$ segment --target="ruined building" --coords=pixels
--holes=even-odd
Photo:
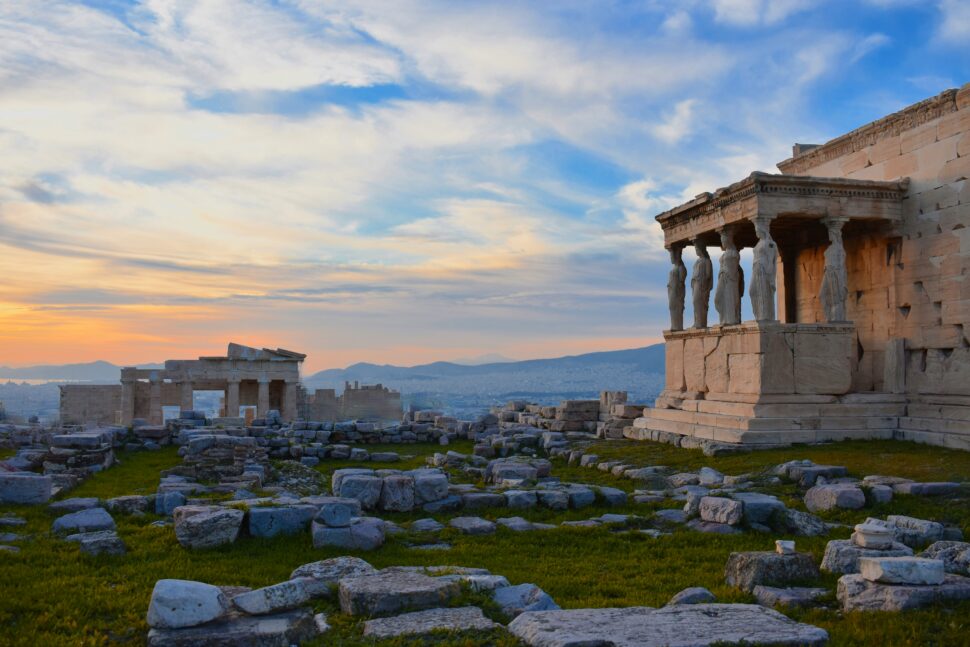
[[[337,397],[333,390],[319,390],[313,395],[307,395],[300,381],[300,367],[306,355],[283,349],[257,349],[230,342],[226,356],[202,357],[195,360],[167,360],[163,369],[142,369],[127,367],[121,370],[120,385],[65,385],[60,387],[60,418],[63,423],[131,424],[133,420],[142,419],[153,425],[163,423],[163,407],[172,407],[183,411],[192,410],[195,391],[222,391],[222,417],[239,417],[262,418],[271,410],[279,411],[283,420],[305,419],[323,421],[348,420],[362,418],[399,418],[401,414],[401,394],[379,385],[348,384],[342,396]]]
[[[335,389],[317,389],[313,395],[308,398],[308,419],[318,421],[350,420],[367,418],[386,419],[399,419],[402,412],[401,394],[380,384],[372,385],[361,385],[356,381],[352,384],[346,381],[343,393],[337,397]]]
[[[647,409],[627,435],[677,442],[683,437],[733,443],[769,445],[860,438],[900,438],[970,450],[970,84],[921,102],[821,145],[795,145],[792,157],[778,164],[781,174],[757,173],[657,216],[672,263],[668,285],[671,325],[666,332],[666,388],[653,409]],[[750,276],[744,276],[738,262],[741,248],[753,248]],[[749,298],[755,319],[741,322],[741,298]],[[696,259],[689,273],[681,255],[684,248],[692,246]],[[686,299],[693,303],[693,321],[683,322]],[[719,274],[714,276],[711,252],[719,254]],[[707,306],[713,290],[716,316]]]

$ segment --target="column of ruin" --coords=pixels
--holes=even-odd
[[[257,417],[261,418],[266,416],[269,410],[269,380],[265,376],[261,376],[258,381],[257,412]]]
[[[683,319],[685,304],[687,270],[682,258],[682,246],[673,246],[669,250],[672,267],[669,273],[667,286],[670,317],[670,331],[683,331]]]
[[[744,292],[743,277],[740,265],[740,253],[734,242],[734,230],[728,226],[719,230],[723,252],[719,260],[719,271],[714,301],[721,325],[735,325],[741,323],[741,299]]]
[[[828,217],[822,220],[828,231],[830,244],[824,253],[825,264],[823,278],[819,297],[828,323],[847,322],[846,301],[848,293],[847,282],[846,256],[842,240],[842,227],[848,219],[844,217]]]
[[[761,217],[755,217],[754,224],[758,242],[753,251],[752,274],[749,292],[755,321],[775,321],[775,298],[778,249],[770,234],[769,224],[771,220]]]
[[[298,381],[292,380],[285,381],[281,414],[284,420],[294,420],[298,417],[297,412],[297,395]]]
[[[180,397],[180,409],[183,411],[191,411],[194,407],[194,393],[193,384],[190,377],[187,376],[179,385]]]
[[[131,424],[135,413],[135,388],[136,378],[126,373],[126,369],[123,369],[121,379],[122,388],[121,405],[121,424],[127,426]]]
[[[238,417],[240,410],[240,378],[233,376],[227,380],[225,415],[228,417]]]
[[[699,239],[694,239],[694,245],[697,256],[693,269],[691,280],[694,322],[693,327],[701,329],[708,327],[708,316],[710,293],[713,287],[713,273],[712,264],[704,243]]]
[[[161,401],[161,379],[157,372],[153,372],[150,377],[150,394],[149,417],[149,423],[153,425],[159,425],[163,424],[163,415]]]

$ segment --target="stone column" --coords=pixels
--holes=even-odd
[[[131,425],[134,418],[135,410],[135,387],[137,380],[132,376],[126,375],[123,368],[121,380],[122,387],[121,408],[121,424],[125,426]]]
[[[183,411],[191,411],[194,407],[194,399],[193,384],[190,378],[186,377],[179,385],[180,393],[180,409]]]
[[[751,300],[753,313],[756,321],[776,321],[775,311],[777,260],[778,253],[777,246],[771,237],[769,228],[770,220],[763,217],[755,217],[754,224],[758,242],[753,251],[752,274],[749,292]]]
[[[712,263],[703,242],[696,238],[694,245],[697,258],[693,267],[693,274],[691,280],[694,321],[693,328],[708,328],[708,315],[710,295],[713,284],[713,274]]]
[[[827,228],[830,244],[824,253],[825,261],[823,278],[819,297],[826,317],[826,321],[830,323],[847,322],[846,301],[848,293],[847,283],[846,256],[842,240],[842,228],[847,219],[843,217],[828,217],[822,220]]]
[[[719,271],[715,296],[715,307],[718,313],[721,325],[735,325],[741,322],[741,298],[743,294],[743,283],[740,265],[740,254],[734,243],[734,231],[726,226],[719,231],[723,252],[719,260]]]
[[[285,382],[281,415],[284,421],[290,421],[294,420],[298,417],[297,406],[297,395],[298,381],[288,380]]]
[[[259,378],[258,383],[257,412],[256,414],[259,419],[265,417],[269,410],[269,381],[265,376]]]
[[[225,415],[228,417],[238,417],[240,412],[240,380],[237,378],[231,378],[227,381]]]
[[[161,379],[157,372],[153,372],[150,376],[150,395],[149,418],[149,423],[153,425],[159,425],[163,424],[163,415],[161,403]]]
[[[682,247],[673,247],[669,250],[672,266],[668,278],[667,288],[670,317],[670,331],[677,331],[683,330],[683,317],[685,305],[686,283],[687,270],[682,259]]]

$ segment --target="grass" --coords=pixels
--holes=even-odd
[[[313,548],[309,533],[266,540],[246,539],[213,550],[194,552],[180,548],[170,527],[150,527],[155,516],[117,517],[119,532],[129,549],[127,556],[93,558],[80,555],[76,545],[48,537],[52,517],[41,507],[5,506],[0,512],[24,515],[34,540],[23,543],[20,555],[0,555],[0,645],[73,645],[144,644],[146,608],[154,582],[161,578],[185,578],[226,585],[263,586],[286,579],[298,565],[347,553]],[[408,545],[421,538],[393,536],[381,550],[357,554],[377,566],[446,564],[481,567],[508,577],[512,583],[535,582],[565,608],[644,605],[659,606],[687,586],[705,586],[724,602],[751,602],[751,596],[724,585],[722,568],[733,550],[772,550],[775,536],[752,533],[730,536],[706,535],[682,530],[656,540],[637,533],[619,533],[606,528],[570,528],[518,534],[502,528],[492,537],[467,537],[447,530],[441,535],[453,546],[450,551],[418,551]],[[603,457],[617,455],[641,465],[662,464],[685,470],[708,465],[730,474],[760,471],[783,460],[799,457],[848,466],[853,474],[883,473],[932,480],[966,480],[970,474],[970,454],[901,443],[871,442],[711,458],[698,453],[645,443],[600,443],[594,450]],[[970,631],[970,602],[950,607],[891,614],[843,614],[836,609],[787,612],[793,617],[828,629],[834,645],[962,645]],[[173,449],[121,455],[121,464],[88,480],[69,495],[110,497],[155,490],[159,470],[179,462]],[[340,615],[334,601],[322,600],[316,610],[328,613],[334,631],[314,644],[353,647],[362,645],[413,646],[518,645],[516,641],[500,632],[441,635],[434,638],[375,642],[361,637],[361,621]],[[869,510],[829,515],[831,519],[853,524],[866,516],[898,513],[955,521],[970,535],[970,505],[965,498],[925,499],[898,497],[892,503]],[[474,513],[491,518],[516,514],[535,520],[552,522],[596,516],[608,510],[648,515],[655,507],[630,505],[619,510],[598,506],[571,512],[487,510]],[[553,473],[564,479],[629,487],[630,481],[585,468],[572,468],[556,460]],[[424,464],[424,457],[442,447],[396,445],[388,448],[416,458],[380,466],[406,469]],[[820,561],[827,539],[848,537],[849,529],[840,529],[828,538],[798,538],[798,547]],[[327,476],[338,467],[369,466],[348,461],[327,461],[318,468]],[[400,523],[429,514],[381,515]],[[823,585],[834,589],[837,577],[825,576]],[[467,453],[471,447],[460,444],[447,448]],[[453,515],[433,515],[441,521]]]

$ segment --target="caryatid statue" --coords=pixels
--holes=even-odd
[[[691,282],[694,319],[693,328],[707,328],[710,295],[713,285],[713,271],[712,264],[704,243],[699,239],[695,239],[694,246],[697,258],[694,264]]]
[[[684,315],[687,270],[682,258],[682,247],[671,247],[669,251],[672,267],[669,273],[667,286],[670,317],[670,330],[675,331],[683,330],[683,313]]]
[[[739,324],[741,320],[741,299],[743,295],[743,278],[740,263],[740,254],[735,245],[733,231],[726,227],[720,230],[721,246],[724,251],[719,260],[719,271],[715,293],[714,303],[719,316],[719,320],[722,325],[732,325]]]
[[[771,237],[769,227],[769,221],[762,218],[755,218],[754,223],[758,242],[753,251],[752,274],[750,292],[753,313],[756,321],[776,321],[775,310],[776,277],[777,257],[778,253],[777,246]]]
[[[826,321],[830,323],[847,321],[846,302],[848,291],[847,285],[846,254],[843,246],[841,230],[845,219],[831,218],[825,220],[830,240],[830,244],[824,253],[825,264],[823,278],[820,293],[820,300],[826,316]]]

